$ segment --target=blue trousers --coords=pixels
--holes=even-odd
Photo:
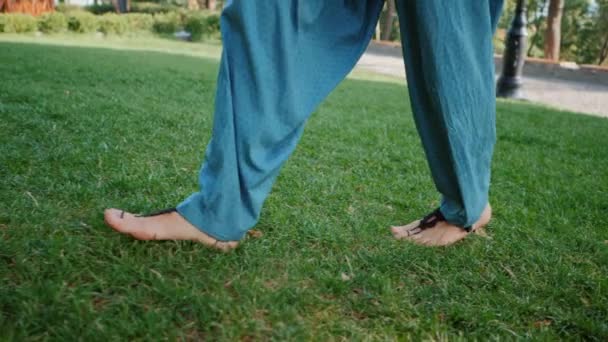
[[[213,130],[199,178],[200,190],[178,205],[177,211],[193,225],[218,240],[239,240],[258,221],[262,206],[282,166],[295,148],[310,114],[353,68],[372,37],[385,0],[229,0],[221,16],[221,27],[224,46],[217,84]],[[495,139],[495,100],[492,38],[502,6],[502,0],[397,0],[407,78],[415,121],[437,190],[442,194],[441,211],[449,222],[464,227],[475,223],[488,202],[491,161]]]

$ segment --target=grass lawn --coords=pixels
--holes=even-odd
[[[312,116],[300,145],[286,165],[267,202],[258,227],[263,236],[249,238],[233,254],[219,254],[189,242],[139,242],[113,232],[103,224],[102,210],[109,206],[143,212],[174,205],[197,189],[197,173],[210,133],[217,59],[153,52],[1,42],[0,55],[0,340],[47,339],[59,340],[174,339],[378,340],[402,337],[434,339],[461,338],[608,339],[608,120],[513,102],[499,102],[497,143],[491,196],[495,217],[489,228],[490,239],[475,236],[452,248],[428,249],[392,240],[387,226],[416,219],[437,205],[437,198],[412,119],[405,87],[396,83],[362,77],[347,79]]]

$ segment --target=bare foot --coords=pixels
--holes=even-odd
[[[136,239],[141,240],[190,240],[198,242],[210,247],[226,252],[237,247],[239,241],[220,241],[204,233],[192,225],[176,212],[172,212],[149,217],[137,216],[127,212],[117,209],[106,209],[104,213],[104,219],[107,225],[121,233],[130,235]]]
[[[396,239],[402,239],[411,241],[417,244],[428,246],[445,246],[453,244],[465,238],[468,234],[473,233],[483,234],[482,229],[490,222],[492,211],[489,203],[484,210],[479,220],[471,227],[470,233],[460,227],[451,224],[446,221],[440,213],[434,212],[428,216],[421,220],[417,220],[405,226],[395,226],[391,227],[391,232]]]

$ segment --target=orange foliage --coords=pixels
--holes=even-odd
[[[0,12],[13,13],[25,13],[33,15],[39,15],[43,13],[53,11],[54,9],[54,0],[0,0]]]

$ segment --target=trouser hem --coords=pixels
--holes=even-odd
[[[218,223],[214,221],[212,215],[207,215],[200,204],[200,194],[196,193],[185,200],[176,207],[178,213],[191,224],[204,233],[220,241],[239,241],[244,237],[245,233],[236,231],[233,233],[229,233],[221,232],[226,230],[227,225]]]
[[[484,209],[487,204],[487,200],[483,202],[484,204],[475,210],[475,214],[472,214],[466,210],[464,206],[461,205],[454,201],[448,199],[444,197],[442,201],[440,206],[440,210],[447,222],[455,225],[461,227],[470,227],[474,224],[480,219]]]

